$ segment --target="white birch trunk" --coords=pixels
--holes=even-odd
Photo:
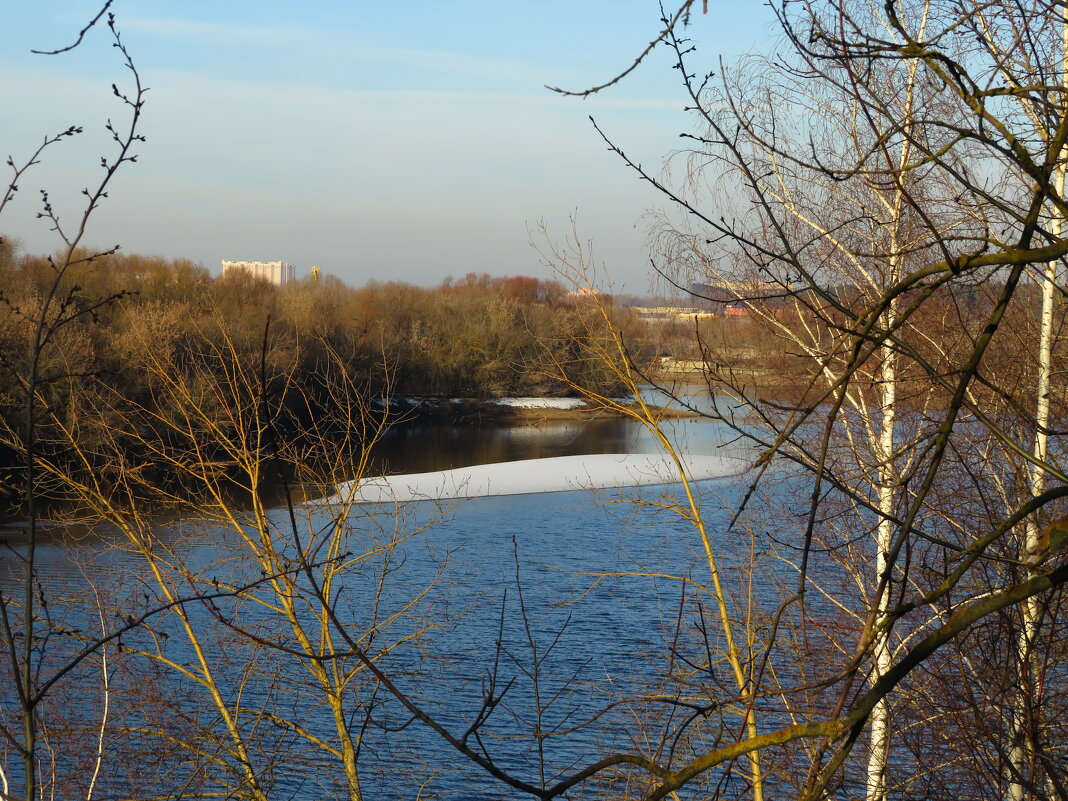
[[[894,510],[895,476],[893,461],[896,425],[895,403],[898,376],[893,348],[885,344],[881,349],[882,362],[879,373],[881,414],[878,441],[873,449],[877,462],[875,474],[878,507],[881,517],[876,532],[875,582],[879,581],[888,568],[888,557],[894,528],[890,518]],[[883,801],[886,797],[886,775],[889,758],[891,730],[889,705],[885,699],[875,706],[870,717],[870,739],[866,783],[866,801]],[[886,673],[891,665],[891,651],[888,637],[885,632],[878,635],[873,644],[873,682]],[[889,584],[875,599],[878,606],[877,625],[881,626],[887,612],[890,588]],[[885,317],[884,325],[893,325],[896,304],[892,304]],[[892,259],[891,279],[898,273],[896,254]]]
[[[1008,791],[1010,801],[1025,801],[1031,795],[1027,790],[1027,781],[1038,782],[1040,777],[1033,775],[1034,751],[1026,694],[1031,694],[1036,702],[1041,692],[1037,677],[1033,670],[1032,651],[1038,634],[1040,619],[1040,603],[1032,597],[1022,604],[1022,628],[1016,644],[1021,693],[1017,696],[1013,710]],[[1058,261],[1047,263],[1043,276],[1037,366],[1036,431],[1032,454],[1037,462],[1044,462],[1048,455],[1048,428],[1050,421],[1050,393],[1055,299],[1057,282]],[[1022,560],[1030,564],[1038,555],[1040,526],[1032,515],[1026,521]],[[1045,491],[1045,472],[1039,464],[1031,464],[1029,472],[1029,491],[1033,497]],[[1062,84],[1068,88],[1068,20],[1062,26]],[[1064,194],[1066,166],[1062,160],[1056,172],[1054,189],[1061,198]],[[1063,219],[1055,215],[1050,224],[1051,233],[1056,240],[1062,237]],[[1062,159],[1068,155],[1062,152]]]

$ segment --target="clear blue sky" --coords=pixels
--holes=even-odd
[[[125,251],[193,259],[217,273],[220,259],[289,260],[304,274],[313,263],[355,285],[374,279],[430,284],[468,271],[547,276],[527,233],[543,219],[556,240],[564,239],[576,212],[580,237],[592,240],[598,265],[616,288],[641,293],[648,289],[645,211],[665,204],[608,152],[586,117],[593,115],[630,155],[656,169],[694,123],[680,110],[686,102],[665,54],[657,55],[622,84],[586,101],[555,96],[544,84],[579,88],[600,82],[630,63],[658,29],[658,5],[646,0],[540,0],[415,0],[406,3],[250,0],[116,0],[112,9],[149,91],[139,162],[123,170],[86,240],[101,248],[120,243]],[[49,252],[58,244],[35,214],[39,188],[47,188],[64,218],[72,219],[82,188],[98,178],[108,116],[119,122],[124,113],[111,94],[111,83],[130,84],[102,26],[76,52],[49,58],[28,51],[68,44],[103,0],[8,3],[0,36],[0,155],[27,156],[45,134],[78,123],[86,133],[56,149],[21,185],[20,200],[0,217],[0,232],[19,239],[25,252]],[[710,0],[708,15],[696,14],[690,33],[699,44],[702,64],[767,46],[773,33],[764,4],[742,0]]]

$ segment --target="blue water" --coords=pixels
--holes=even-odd
[[[559,732],[586,721],[615,699],[648,692],[666,666],[664,657],[682,587],[677,581],[633,574],[705,575],[694,530],[668,513],[625,503],[636,495],[620,492],[604,497],[605,507],[581,492],[471,500],[428,531],[426,542],[412,543],[408,550],[448,554],[447,580],[440,582],[426,601],[459,616],[455,621],[425,638],[427,650],[445,658],[427,679],[425,708],[462,733],[477,714],[495,664],[498,670],[497,687],[515,682],[485,728],[484,739],[499,764],[528,782],[537,783],[540,774],[536,749],[529,735],[537,705],[531,675],[537,659],[542,700],[547,705],[542,730]],[[634,720],[621,709],[566,737],[555,738],[546,745],[547,782],[574,765],[589,762],[614,745],[627,749]],[[434,738],[415,732],[411,749],[436,756],[456,770],[434,783],[437,788],[465,798],[519,797],[485,780]],[[412,559],[414,584],[431,581],[437,564],[433,559]],[[398,666],[420,672],[407,653],[397,655]],[[712,529],[725,525],[722,514],[710,513]],[[706,490],[725,489],[726,482],[707,482]]]
[[[708,582],[708,568],[695,528],[664,506],[681,500],[677,486],[590,493],[571,492],[475,499],[444,507],[425,502],[397,510],[360,506],[347,521],[348,548],[359,555],[400,535],[409,538],[352,567],[337,598],[335,624],[345,625],[412,700],[458,737],[470,728],[491,688],[504,695],[467,742],[517,779],[534,784],[548,783],[616,748],[632,750],[658,738],[663,708],[654,703],[615,703],[662,692],[663,676],[680,666],[669,658],[673,641],[692,643],[701,625],[695,586],[679,579]],[[256,750],[253,761],[276,798],[332,798],[341,796],[341,772],[282,727],[270,726],[259,711],[294,720],[305,730],[330,740],[333,724],[299,659],[264,646],[293,644],[284,627],[261,606],[222,599],[211,605],[193,601],[184,608],[212,648],[214,670]],[[527,797],[488,776],[417,721],[361,670],[344,694],[354,727],[365,732],[359,762],[365,798],[503,799]],[[139,557],[122,549],[107,531],[79,542],[44,544],[39,555],[44,591],[57,618],[89,631],[97,592],[112,609],[104,625],[154,605],[159,597]],[[163,723],[194,739],[218,733],[220,724],[196,683],[112,647],[113,730]],[[226,772],[155,738],[117,735],[100,779],[109,796],[170,786],[205,775],[217,780]],[[234,531],[173,521],[159,526],[165,543],[192,574],[225,582],[255,581],[258,569],[243,556]],[[702,482],[702,505],[728,581],[737,582],[750,556],[748,536],[726,530],[729,513],[744,487],[738,478]],[[68,713],[72,725],[90,725],[100,717],[102,690],[94,662],[58,688],[47,711]],[[125,647],[150,647],[155,636],[169,659],[179,666],[192,664],[193,656],[172,613],[153,618],[153,632],[130,634]],[[735,447],[723,447],[730,433],[710,422],[687,421],[674,424],[674,434],[687,452],[745,455]],[[514,458],[561,453],[560,430],[496,431],[497,440],[528,443]],[[656,452],[656,441],[634,424],[613,422],[612,450]],[[62,755],[59,772],[85,785],[85,756]],[[279,542],[293,535],[284,509],[270,513]],[[53,665],[77,645],[59,638],[47,650]],[[321,515],[299,523],[299,532],[321,530],[329,521]],[[260,645],[223,624],[231,619],[251,631]],[[9,594],[18,580],[5,573],[0,588]],[[155,754],[157,763],[130,756],[140,749]],[[700,748],[700,733],[685,748]],[[337,664],[359,666],[351,656]],[[532,737],[536,725],[547,737]],[[272,602],[268,592],[252,594]]]

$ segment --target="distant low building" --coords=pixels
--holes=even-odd
[[[638,317],[646,322],[665,321],[688,321],[706,319],[713,319],[718,315],[709,311],[693,307],[648,307],[632,306],[631,308]]]
[[[731,307],[737,308],[748,303],[759,304],[764,307],[772,307],[781,306],[800,291],[803,287],[771,281],[722,281],[715,283],[694,283],[688,289],[692,297],[711,310],[729,312]]]
[[[222,276],[233,270],[245,270],[258,277],[280,286],[296,281],[295,265],[282,261],[263,262],[255,261],[233,261],[221,260]]]

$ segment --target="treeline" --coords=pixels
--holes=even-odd
[[[38,422],[40,442],[70,442],[70,434],[48,436],[49,426],[66,425],[87,448],[114,427],[108,418],[123,414],[123,406],[169,415],[180,411],[165,390],[169,374],[183,372],[209,387],[232,382],[238,372],[260,376],[262,387],[248,387],[277,399],[279,428],[288,431],[307,430],[324,411],[337,407],[339,386],[362,395],[367,409],[383,409],[382,399],[403,396],[484,398],[511,395],[563,395],[572,392],[569,380],[612,393],[615,379],[604,364],[588,355],[590,339],[606,334],[606,322],[599,311],[555,282],[526,277],[500,278],[472,274],[428,289],[390,281],[353,288],[334,278],[306,279],[281,288],[240,271],[217,279],[190,261],[115,254],[92,257],[88,254],[65,275],[49,313],[38,375],[47,412]],[[56,272],[48,258],[21,254],[8,242],[0,243],[0,418],[10,434],[22,428],[22,397],[35,324]],[[12,450],[0,453],[0,464],[19,461]]]
[[[716,381],[779,402],[810,403],[827,393],[825,364],[849,355],[839,340],[864,311],[866,299],[854,286],[829,287],[825,301],[804,290],[794,293],[784,286],[779,295],[770,299],[740,295],[727,302],[694,298],[694,303],[715,316],[654,322],[646,336],[657,343],[659,353],[700,365]],[[961,359],[974,344],[974,332],[993,311],[1006,285],[995,276],[979,284],[949,284],[929,293],[923,304],[910,311],[909,324],[897,336],[917,361],[902,360],[896,380],[904,388],[897,398],[897,404],[913,405],[930,383],[930,373],[923,365],[934,365],[951,358]],[[987,347],[985,356],[990,372],[1015,393],[1037,385],[1036,353],[1039,344],[1042,300],[1036,283],[1019,285],[1005,311],[1000,333]],[[1068,382],[1063,371],[1052,372],[1049,400],[1062,418],[1068,408]],[[880,361],[858,364],[852,378],[854,386],[875,387],[880,383]],[[969,391],[977,402],[999,404],[1002,392],[981,382]],[[1056,337],[1051,345],[1054,364],[1068,359],[1068,337]],[[949,392],[937,402],[948,402]]]

